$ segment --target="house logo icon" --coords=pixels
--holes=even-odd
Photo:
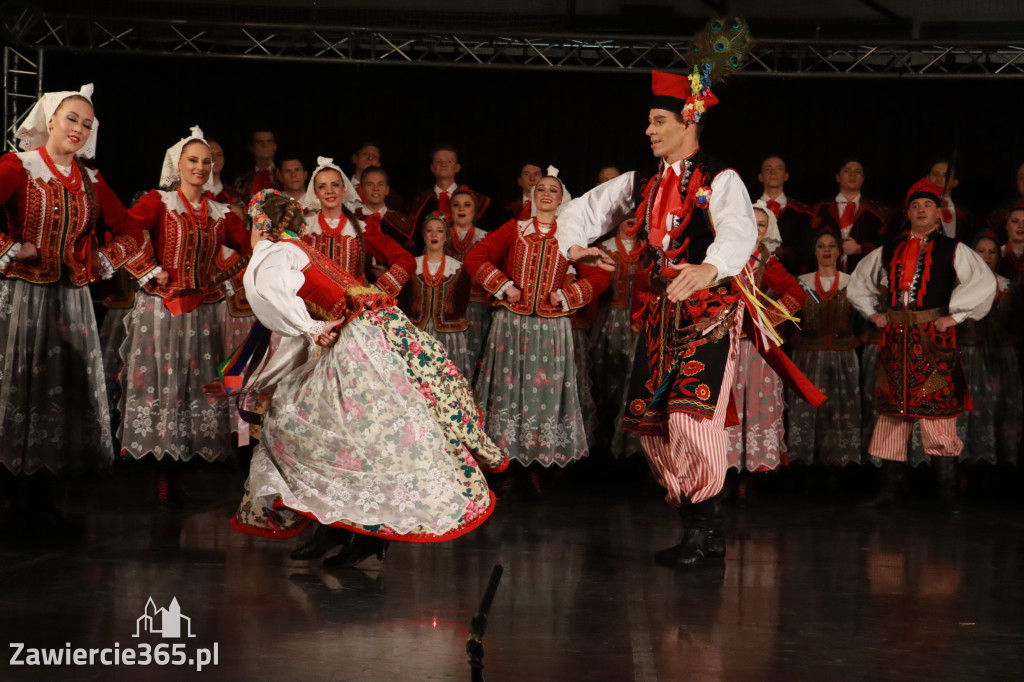
[[[181,610],[175,596],[168,608],[157,609],[151,596],[147,602],[143,615],[137,619],[137,629],[133,637],[138,637],[144,632],[161,634],[163,638],[195,637],[191,630],[191,619],[181,614]],[[186,635],[182,634],[183,624]]]

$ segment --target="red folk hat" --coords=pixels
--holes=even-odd
[[[941,202],[940,198],[944,189],[927,178],[923,178],[912,185],[907,194],[905,204],[908,208],[915,199],[931,199],[938,207]]]
[[[690,95],[690,80],[684,75],[652,71],[652,95],[651,108],[658,108],[680,113]]]
[[[681,114],[686,122],[699,122],[706,110],[719,102],[710,89],[710,66],[705,65],[703,71],[694,66],[690,76],[652,71],[652,94],[650,109],[664,109]]]

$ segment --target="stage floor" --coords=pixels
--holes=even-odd
[[[85,527],[76,542],[0,545],[0,631],[7,642],[24,644],[18,660],[28,660],[30,649],[136,649],[163,644],[183,660],[217,652],[217,663],[197,672],[194,666],[13,666],[14,646],[0,667],[1,680],[470,680],[464,640],[494,563],[505,567],[484,640],[487,681],[754,680],[1024,680],[1024,514],[1019,505],[970,507],[956,520],[921,502],[885,512],[867,512],[842,502],[781,492],[762,495],[728,511],[728,554],[723,568],[684,573],[653,565],[651,552],[677,541],[677,517],[655,494],[597,493],[579,486],[555,486],[538,499],[501,500],[492,519],[468,537],[437,546],[393,544],[387,561],[333,573],[287,557],[297,540],[276,541],[240,535],[227,525],[243,481],[238,472],[198,468],[185,476],[194,496],[188,512],[158,513],[149,501],[152,475],[139,471],[61,485],[61,502]],[[171,609],[174,598],[180,608],[181,639],[144,632],[154,609]]]

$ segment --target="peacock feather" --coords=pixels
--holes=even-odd
[[[693,48],[694,64],[709,80],[711,84],[718,84],[736,72],[741,67],[753,44],[748,24],[742,17],[732,16],[712,20],[695,36]]]

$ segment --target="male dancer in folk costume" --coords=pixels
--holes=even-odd
[[[902,480],[907,459],[907,443],[915,421],[919,421],[925,453],[936,457],[934,461],[944,502],[951,503],[950,489],[956,458],[964,447],[956,432],[956,418],[971,405],[956,339],[956,326],[967,318],[981,319],[989,312],[996,289],[996,280],[987,265],[971,248],[946,235],[941,227],[941,188],[924,178],[909,190],[906,201],[910,232],[886,246],[869,253],[856,268],[848,286],[848,299],[872,324],[883,330],[879,351],[876,403],[879,416],[868,451],[871,456],[883,461],[883,488],[875,502],[891,502]],[[879,309],[876,294],[880,285],[889,289],[887,305]]]
[[[752,286],[739,281],[758,234],[750,199],[738,174],[711,158],[699,145],[697,123],[707,108],[718,102],[709,86],[740,63],[736,47],[746,47],[748,36],[745,23],[739,19],[712,22],[704,35],[701,64],[689,77],[653,72],[653,92],[647,132],[660,167],[648,173],[630,172],[606,182],[568,205],[560,218],[559,244],[574,261],[592,255],[585,245],[596,241],[635,210],[637,247],[650,274],[650,290],[641,295],[642,307],[636,315],[644,327],[632,376],[626,413],[626,428],[640,433],[646,456],[660,483],[667,489],[667,502],[679,508],[686,532],[681,543],[654,555],[659,564],[688,567],[725,557],[719,499],[726,472],[726,414],[738,345],[741,296],[755,296]],[[600,263],[604,267],[613,265],[606,253]],[[762,340],[763,321],[755,334]],[[718,54],[724,61],[710,63]]]

